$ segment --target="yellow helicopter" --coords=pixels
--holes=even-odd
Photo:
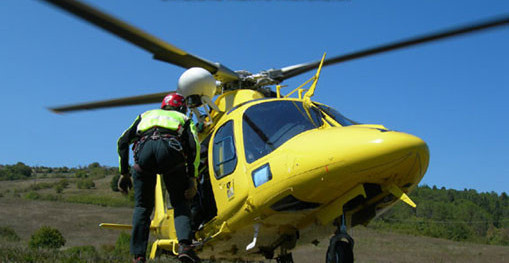
[[[352,121],[327,105],[312,101],[322,67],[367,56],[507,24],[509,19],[506,17],[427,35],[326,59],[324,55],[320,61],[267,70],[254,74],[244,70],[234,71],[218,63],[214,63],[188,53],[180,49],[79,1],[63,0],[44,0],[154,54],[154,58],[189,69],[180,77],[183,83],[178,89],[188,100],[193,115],[200,129],[200,140],[203,149],[199,195],[195,201],[195,244],[201,257],[251,260],[276,258],[277,262],[293,262],[291,251],[298,245],[312,242],[323,237],[324,230],[332,234],[325,262],[353,262],[353,240],[347,233],[348,228],[361,224],[365,225],[400,200],[415,208],[415,204],[407,195],[420,181],[428,168],[429,152],[426,143],[413,135],[390,130],[381,125],[363,124]],[[153,244],[150,257],[154,258],[164,250],[176,254],[178,243],[173,223],[173,211],[166,200],[159,175],[156,187],[156,201],[151,230],[157,239]],[[160,93],[53,108],[54,112],[63,112],[159,102],[169,91]],[[312,70],[317,71],[307,82],[284,95],[281,84],[285,80]],[[213,87],[199,84],[212,75],[219,85]],[[129,229],[129,225],[109,224],[103,223],[102,228]]]

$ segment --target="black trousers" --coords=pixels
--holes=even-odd
[[[150,217],[154,207],[155,194],[156,174],[161,174],[167,190],[170,196],[171,204],[174,209],[174,219],[177,235],[179,242],[188,243],[192,241],[190,221],[190,208],[188,203],[184,196],[184,192],[188,187],[189,181],[186,173],[185,162],[184,158],[181,153],[169,147],[166,141],[160,139],[146,141],[135,157],[136,163],[140,167],[139,171],[133,170],[133,178],[135,198],[135,204],[133,216],[133,224],[130,251],[134,256],[145,256],[149,237]]]

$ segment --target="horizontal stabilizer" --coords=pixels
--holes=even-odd
[[[103,223],[102,223],[98,225],[103,228],[115,229],[122,230],[128,230],[132,229],[132,225],[121,224]]]

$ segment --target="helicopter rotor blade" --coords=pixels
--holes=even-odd
[[[461,35],[463,34],[472,33],[488,29],[509,24],[509,15],[505,15],[505,16],[468,25],[424,35],[419,36],[405,40],[391,43],[347,54],[334,57],[324,60],[323,66],[331,65],[365,57],[390,51],[409,47],[425,43],[444,39]],[[320,61],[316,61],[314,62],[301,64],[285,67],[279,70],[269,70],[268,73],[274,72],[276,77],[274,79],[281,81],[298,75],[314,69],[318,68]]]
[[[63,106],[56,107],[48,109],[56,113],[61,113],[74,111],[95,109],[113,107],[124,106],[145,104],[152,103],[161,102],[162,100],[167,94],[176,91],[166,91],[168,92],[163,92],[144,95],[135,96],[115,99],[99,101],[86,103]]]
[[[162,61],[183,67],[183,68],[200,67],[205,69],[215,75],[217,79],[223,82],[234,81],[239,79],[238,74],[218,63],[214,63],[186,52],[162,40],[120,20],[93,7],[75,0],[43,0],[79,17],[149,52],[153,54],[153,58]]]

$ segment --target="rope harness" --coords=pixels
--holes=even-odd
[[[138,162],[138,153],[142,150],[145,143],[149,140],[153,140],[155,141],[160,139],[166,142],[166,145],[170,148],[178,152],[186,159],[188,158],[185,153],[179,136],[168,133],[162,133],[157,129],[152,130],[154,131],[149,131],[138,140],[134,143],[133,148],[135,162]]]

